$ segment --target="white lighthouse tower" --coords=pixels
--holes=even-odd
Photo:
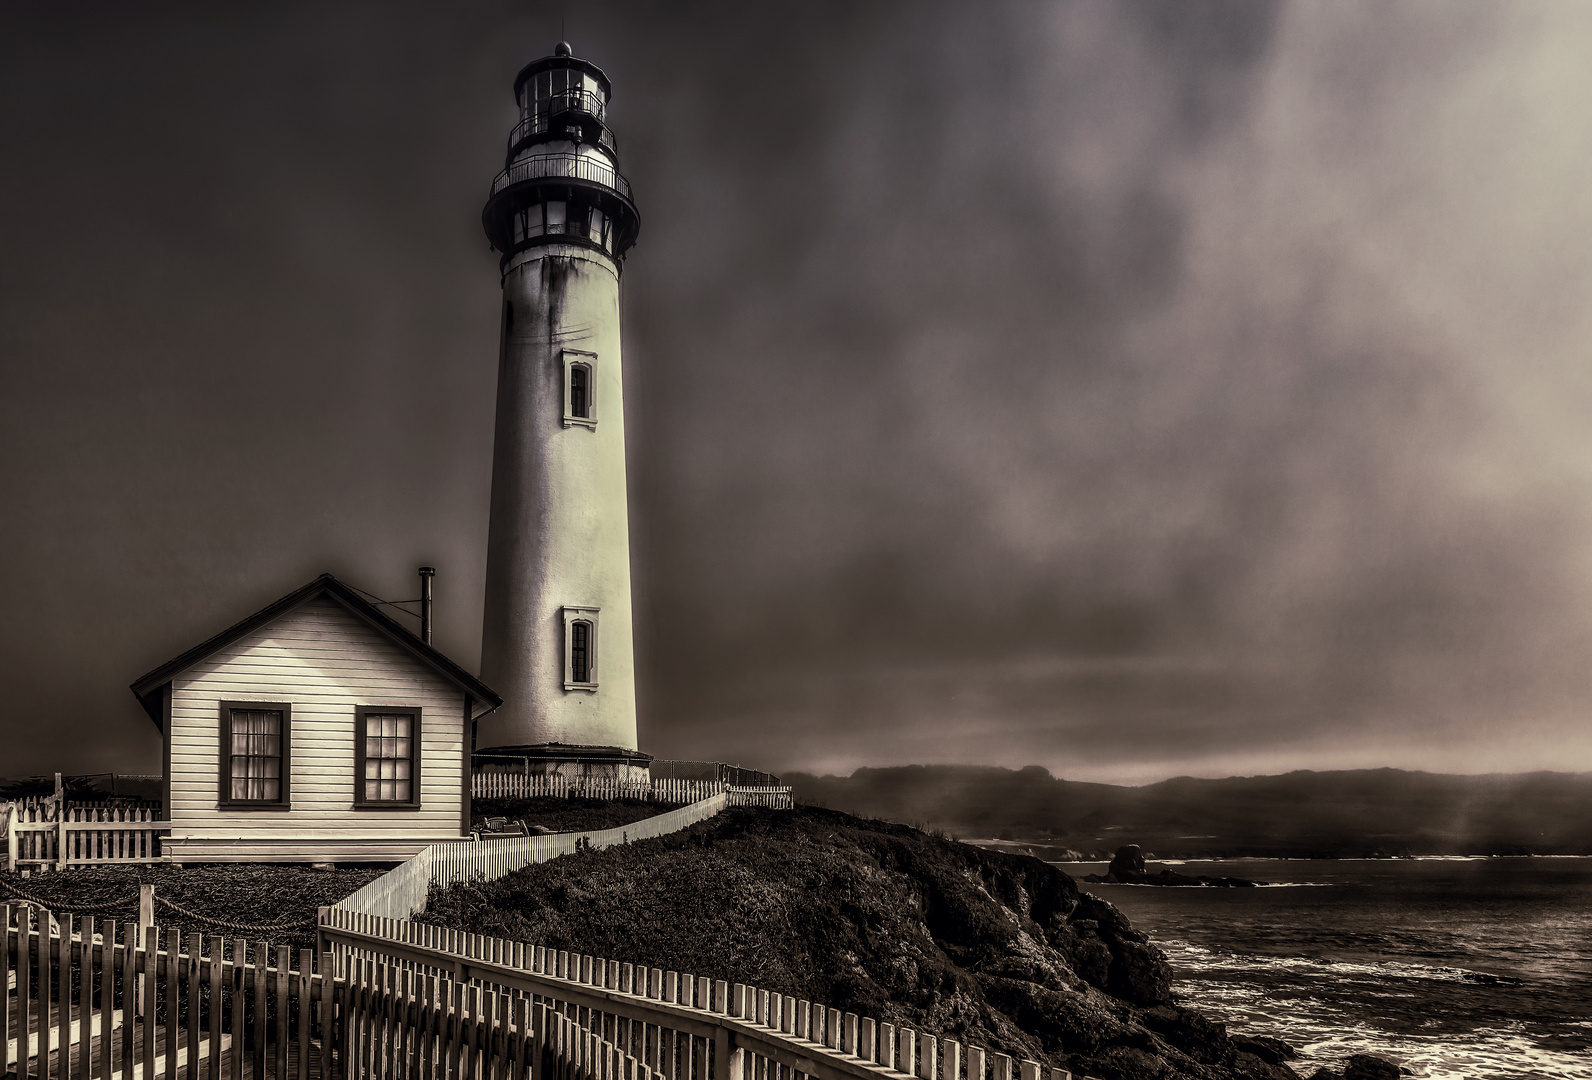
[[[601,70],[560,42],[553,54],[525,66],[513,86],[521,118],[509,139],[506,168],[495,179],[482,217],[486,233],[501,259],[503,305],[481,675],[504,697],[504,707],[480,722],[475,750],[526,758],[534,772],[636,778],[649,759],[637,751],[619,289],[623,260],[640,229],[628,182],[619,173],[615,138],[605,122],[611,83]]]

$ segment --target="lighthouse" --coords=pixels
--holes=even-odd
[[[501,256],[502,312],[481,676],[504,697],[504,707],[479,722],[475,750],[524,758],[537,773],[639,780],[649,759],[638,752],[627,499],[620,286],[624,259],[639,233],[639,219],[606,117],[611,85],[603,71],[561,42],[552,53],[523,67],[513,84],[520,118],[509,138],[505,168],[493,181],[482,221],[491,245]]]

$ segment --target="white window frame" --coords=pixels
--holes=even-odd
[[[569,691],[577,690],[594,691],[598,688],[599,636],[599,608],[588,606],[563,606],[563,624],[564,690]],[[587,646],[588,654],[588,681],[578,682],[574,680],[573,659],[573,625],[577,622],[587,622],[590,627]]]
[[[567,428],[578,425],[594,430],[597,425],[597,405],[596,396],[597,374],[597,353],[577,350],[561,350],[563,414],[563,426]],[[584,367],[587,372],[587,416],[581,417],[573,415],[571,394],[573,370],[578,367]]]

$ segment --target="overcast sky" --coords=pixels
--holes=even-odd
[[[1463,772],[1592,766],[1592,7],[1582,3],[1166,3],[271,5],[7,5],[0,23],[0,629],[0,771],[159,771],[159,737],[126,688],[134,678],[326,569],[386,598],[415,596],[414,566],[437,565],[438,645],[473,670],[479,653],[500,289],[478,215],[514,119],[513,74],[566,35],[615,81],[610,117],[644,222],[623,279],[642,749],[784,770],[918,762],[1039,763],[1066,777],[1118,782],[1380,764]]]

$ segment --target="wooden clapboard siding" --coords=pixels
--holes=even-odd
[[[426,845],[459,838],[465,746],[462,691],[329,598],[321,597],[301,605],[195,664],[172,683],[167,808],[172,830],[162,849],[174,860],[227,861],[387,860],[408,858]],[[279,701],[291,704],[289,810],[220,806],[221,746],[219,710],[221,701]],[[355,805],[355,706],[418,706],[422,711],[420,738],[420,807],[366,809]]]

